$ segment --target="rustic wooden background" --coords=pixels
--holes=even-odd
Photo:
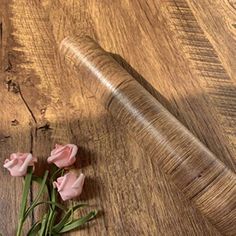
[[[61,61],[58,51],[58,45],[65,36],[87,34],[94,38],[126,68],[190,130],[234,172],[236,167],[236,41],[236,2],[232,0],[124,0],[120,1],[70,0],[0,0],[0,60],[1,64],[0,91],[0,153],[1,163],[12,151],[32,152],[42,160],[46,159],[55,143],[77,143],[80,148],[77,166],[81,168],[87,177],[81,200],[88,201],[93,207],[100,210],[100,216],[87,227],[69,235],[221,235],[218,231],[190,204],[158,167],[152,166],[147,155],[127,133],[125,129],[115,120],[77,80]],[[20,179],[10,177],[0,164],[0,177],[1,184],[0,193],[0,213],[1,217],[0,232],[4,235],[14,235],[17,216],[22,188]],[[41,213],[38,210],[28,222],[29,226]],[[32,196],[36,187],[32,186]]]

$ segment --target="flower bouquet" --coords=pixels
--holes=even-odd
[[[83,203],[79,203],[67,209],[61,202],[77,198],[81,193],[84,185],[85,177],[82,173],[78,176],[74,170],[69,169],[75,162],[78,149],[77,145],[71,144],[65,145],[57,145],[51,152],[51,154],[46,161],[50,164],[50,169],[45,171],[43,177],[34,175],[35,165],[38,159],[30,153],[14,153],[10,155],[10,158],[5,160],[4,167],[8,169],[11,175],[15,177],[24,177],[24,185],[21,205],[19,213],[19,217],[16,235],[21,236],[23,233],[23,225],[27,218],[38,205],[48,205],[47,212],[43,215],[42,219],[37,220],[28,231],[27,236],[33,236],[38,235],[42,236],[53,235],[58,235],[77,229],[95,217],[98,211],[91,211],[86,215],[78,219],[74,219],[74,211],[87,205]],[[39,185],[39,190],[29,206],[27,203],[28,196],[30,192],[30,188],[33,181],[37,182]],[[48,200],[42,200],[42,197],[46,191],[48,195]]]

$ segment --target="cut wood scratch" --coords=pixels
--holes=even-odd
[[[33,112],[28,104],[21,91],[20,86],[18,86],[19,90],[19,93],[21,98],[27,109],[31,115],[32,118],[35,124],[37,124],[37,121],[35,116]]]
[[[3,25],[1,21],[0,24],[0,41],[2,45],[3,32]]]

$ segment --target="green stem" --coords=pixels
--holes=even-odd
[[[43,178],[40,189],[35,199],[32,204],[26,211],[23,216],[24,217],[24,221],[28,215],[34,208],[42,194],[43,194],[47,179],[48,173],[48,171],[46,171]]]
[[[62,171],[53,165],[51,169],[52,170],[52,174],[53,173],[49,183],[51,188],[51,192],[50,190],[51,196],[50,194],[51,201],[57,203],[57,193],[54,187],[53,186],[53,182],[55,178],[56,180],[57,174],[58,174]],[[50,236],[52,233],[52,229],[55,219],[56,214],[56,210],[55,206],[52,206],[49,211],[49,215],[47,224],[46,229],[46,233],[47,231]]]
[[[41,225],[40,234],[38,235],[42,236],[47,235],[45,233],[46,225],[48,218],[48,214],[45,214],[43,217],[42,224]]]
[[[52,174],[50,180],[52,182],[56,179],[57,175],[61,174],[59,173],[63,171],[63,169],[60,169],[54,165],[52,166],[51,167],[51,172]]]
[[[88,222],[94,218],[97,214],[97,211],[91,211],[90,213],[85,216],[80,218],[80,219],[75,220],[69,224],[64,225],[64,227],[58,232],[55,233],[63,233],[68,232],[72,230],[74,230],[80,227],[84,224]]]
[[[30,189],[32,177],[33,169],[33,167],[29,167],[27,171],[27,173],[25,177],[25,180],[23,192],[21,204],[19,215],[17,231],[16,236],[21,236],[22,232],[23,224],[25,219],[24,218],[25,211],[27,203],[28,194]]]
[[[63,206],[63,205],[60,204],[55,202],[49,201],[39,201],[41,202],[37,202],[34,206],[34,207],[29,210],[31,211],[26,211],[24,217],[25,219],[33,209],[39,205],[46,204],[47,204],[51,207],[54,206],[60,209],[65,212],[66,212],[66,210]]]

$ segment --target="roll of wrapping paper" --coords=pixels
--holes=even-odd
[[[85,87],[91,91],[105,108],[123,125],[129,130],[135,139],[166,174],[170,176],[173,181],[189,200],[217,227],[219,231],[226,235],[236,235],[236,175],[229,169],[206,147],[169,112],[123,68],[105,51],[94,41],[88,37],[67,37],[61,42],[60,49],[61,54],[65,57],[66,61],[77,74],[78,72],[78,77]]]

